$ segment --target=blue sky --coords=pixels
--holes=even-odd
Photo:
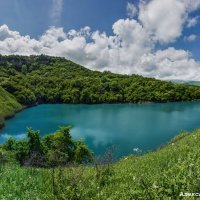
[[[70,29],[79,29],[85,26],[90,26],[94,30],[105,31],[110,34],[112,33],[112,24],[119,19],[127,17],[126,10],[127,1],[125,0],[85,0],[64,0],[63,7],[60,19],[58,23],[55,23],[51,18],[52,6],[52,0],[0,0],[0,24],[7,24],[10,28],[19,31],[22,35],[27,34],[36,37],[44,33],[48,28],[48,27],[53,25],[58,26],[62,26],[66,31]]]
[[[0,53],[5,54],[23,54],[27,55],[44,53],[50,55],[63,56],[81,64],[89,68],[102,71],[107,70],[113,71],[119,73],[134,73],[164,79],[177,79],[200,80],[200,76],[194,75],[199,72],[200,64],[199,65],[200,57],[199,51],[200,41],[200,0],[167,0],[169,1],[158,0],[85,0],[0,0]],[[182,71],[186,71],[185,75]]]

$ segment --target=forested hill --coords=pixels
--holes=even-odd
[[[131,103],[154,102],[161,102],[184,101],[200,99],[200,88],[190,86],[175,84],[158,80],[151,78],[146,78],[136,75],[120,75],[109,72],[99,72],[90,70],[83,67],[63,58],[44,56],[46,55],[28,57],[24,56],[13,56],[0,56],[0,86],[10,93],[16,98],[18,102],[24,105],[31,105],[37,103],[106,103]]]

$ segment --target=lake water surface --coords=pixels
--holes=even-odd
[[[27,127],[31,127],[36,130],[40,130],[42,135],[52,133],[57,130],[59,126],[73,125],[72,136],[77,139],[83,138],[88,146],[98,155],[103,154],[105,150],[113,145],[115,146],[115,154],[118,158],[129,154],[134,153],[133,149],[138,148],[144,151],[152,150],[167,142],[181,131],[186,130],[190,131],[196,128],[200,127],[200,102],[193,102],[191,103],[177,103],[155,104],[144,104],[140,105],[132,104],[113,104],[91,105],[84,105],[58,104],[54,105],[50,104],[45,105],[41,105],[27,109],[17,114],[14,118],[7,120],[5,128],[0,131],[0,143],[2,143],[9,137],[23,138]]]

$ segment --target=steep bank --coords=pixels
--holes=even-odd
[[[19,111],[23,108],[21,104],[17,102],[17,101],[14,96],[10,94],[2,88],[0,86],[0,127],[1,129],[4,125],[4,120],[7,118],[14,116],[15,113]]]

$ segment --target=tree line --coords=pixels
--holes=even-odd
[[[155,102],[164,102],[187,101],[200,99],[200,88],[186,85],[175,84],[170,82],[163,81],[152,78],[147,78],[137,75],[121,75],[112,73],[108,71],[102,72],[94,71],[90,70],[63,58],[55,57],[51,57],[43,55],[39,56],[28,56],[30,57],[13,55],[11,56],[0,56],[0,85],[7,91],[16,97],[19,102],[24,105],[32,105],[38,103],[84,103],[88,104],[109,103],[132,103]]]

